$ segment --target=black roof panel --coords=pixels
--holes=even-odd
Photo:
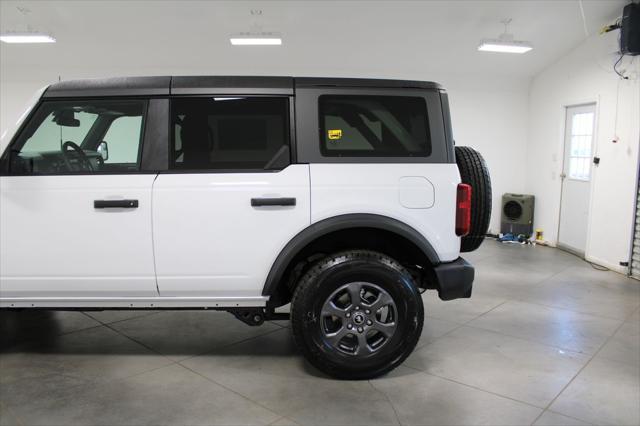
[[[442,86],[437,83],[428,81],[417,81],[407,80],[385,79],[363,78],[326,78],[304,77],[295,78],[296,87],[357,87],[380,88],[407,88],[430,89],[442,89]]]
[[[182,95],[203,94],[269,94],[292,95],[296,87],[304,88],[313,87],[353,87],[388,88],[443,89],[440,85],[434,82],[384,79],[354,78],[289,77],[267,76],[263,77],[255,76],[165,76],[161,77],[127,77],[72,80],[55,83],[49,86],[42,97],[49,98],[107,96],[166,96],[170,94]]]
[[[44,93],[43,98],[54,97],[124,96],[153,95],[169,95],[171,77],[129,77],[107,78],[85,79],[63,81],[50,85]]]
[[[217,94],[285,94],[292,95],[294,86],[292,77],[271,77],[249,76],[177,76],[172,78],[171,89],[171,93],[179,95],[216,93]]]

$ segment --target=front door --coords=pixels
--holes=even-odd
[[[48,100],[41,104],[11,146],[4,163],[6,167],[0,180],[0,298],[64,298],[157,296],[153,258],[151,228],[151,189],[155,174],[139,174],[142,131],[147,102],[143,100]]]
[[[310,223],[309,164],[291,164],[290,97],[214,97],[173,98],[171,107],[172,137],[169,171],[159,175],[153,186],[153,222],[155,257],[160,296],[253,298],[260,297],[268,272],[279,253],[290,240]]]
[[[567,107],[566,112],[564,155],[562,181],[561,211],[559,231],[559,246],[581,255],[585,254],[588,219],[593,158],[592,154],[595,124],[595,104]]]

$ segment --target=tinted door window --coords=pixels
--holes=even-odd
[[[416,156],[429,156],[431,152],[426,104],[424,98],[418,97],[383,96],[332,96],[326,95],[319,98],[321,141],[321,153],[326,156],[393,157]]]
[[[192,98],[176,99],[172,100],[173,145],[172,168],[192,170],[240,170],[281,169],[289,163],[289,133],[288,98],[246,97],[217,97],[215,98]]]
[[[142,116],[124,116],[115,119],[111,124],[103,139],[106,144],[108,155],[104,155],[106,164],[133,164],[137,162],[139,154],[139,143],[138,143],[140,131],[142,127]]]
[[[45,101],[38,109],[11,148],[10,157],[10,174],[51,174],[121,172],[130,172],[139,170],[139,157],[146,100],[125,101],[94,100],[90,101]]]

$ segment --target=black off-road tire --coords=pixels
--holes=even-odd
[[[333,377],[343,379],[370,379],[384,374],[401,364],[414,349],[421,335],[424,318],[423,304],[419,290],[410,273],[397,262],[384,254],[363,250],[354,250],[333,254],[315,263],[301,279],[295,289],[291,305],[291,320],[294,339],[298,347],[309,362],[319,370]],[[354,283],[363,285],[362,301],[366,296],[365,286],[370,283],[387,293],[393,301],[393,308],[397,314],[395,318],[395,331],[375,352],[371,353],[368,345],[364,354],[355,354],[345,353],[339,348],[334,347],[327,338],[322,311],[327,302],[335,292]],[[343,328],[355,324],[356,314],[349,319],[342,319]],[[366,310],[371,314],[366,318],[372,320],[372,328],[381,323],[376,322],[375,312]],[[345,338],[357,340],[358,336],[350,334]],[[355,313],[353,301],[350,308],[344,308]],[[366,305],[362,305],[360,313],[364,312]],[[370,330],[375,336],[376,330]],[[353,333],[357,333],[354,327]]]
[[[462,183],[468,184],[472,187],[471,212],[471,230],[469,234],[461,238],[461,252],[469,252],[475,250],[481,245],[488,230],[491,215],[492,201],[491,181],[488,168],[481,154],[470,147],[456,146],[455,151],[456,160],[461,177]]]

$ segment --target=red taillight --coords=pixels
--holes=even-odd
[[[457,189],[456,212],[456,235],[463,236],[469,234],[471,226],[471,195],[472,189],[470,185],[466,184],[458,184]]]

